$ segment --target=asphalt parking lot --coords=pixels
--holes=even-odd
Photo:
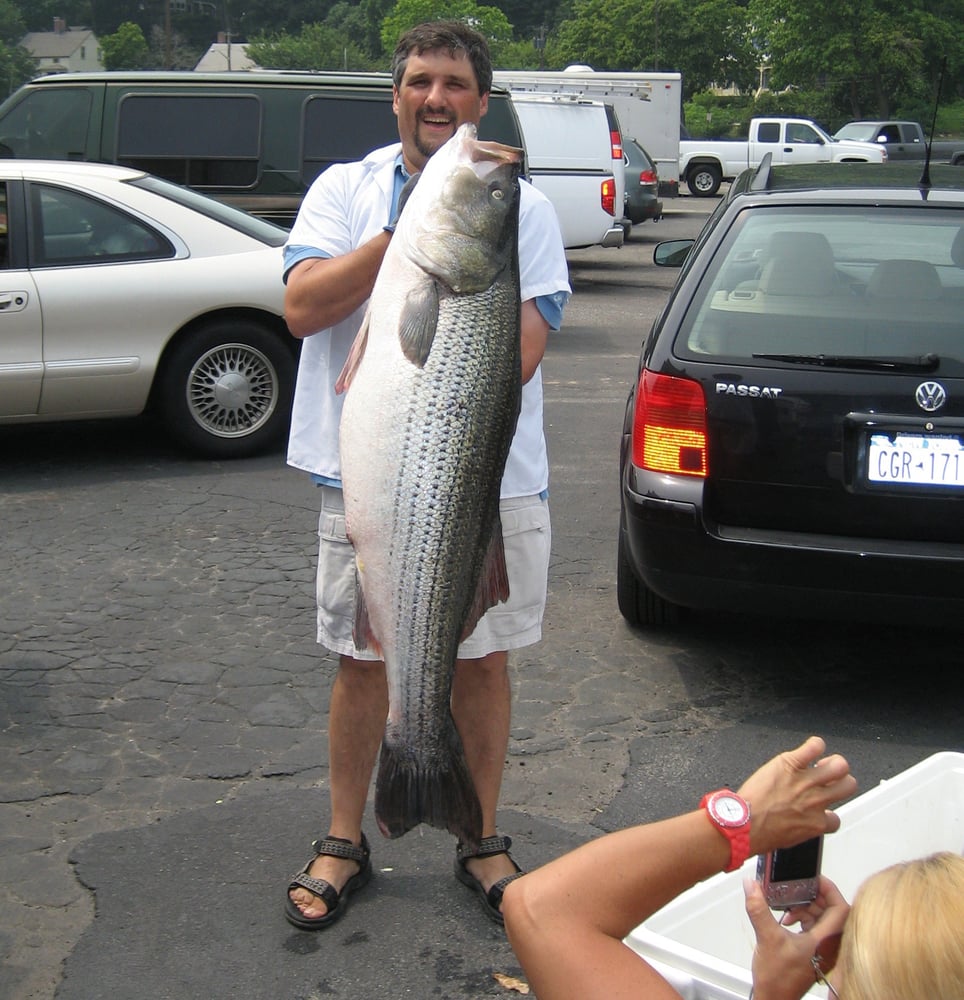
[[[187,459],[145,422],[0,429],[0,504],[7,583],[0,602],[0,1000],[127,1000],[369,998],[511,997],[493,975],[520,973],[503,937],[453,877],[451,839],[428,829],[391,842],[372,837],[376,878],[342,922],[323,935],[295,932],[280,914],[286,879],[308,856],[310,839],[325,831],[328,685],[333,662],[312,641],[316,503],[311,486],[276,454],[230,464]],[[892,623],[878,627],[706,616],[687,631],[643,635],[625,627],[615,608],[616,466],[622,408],[641,340],[673,278],[649,263],[656,240],[694,233],[714,202],[683,198],[659,225],[644,224],[621,251],[576,251],[570,257],[575,297],[545,362],[547,428],[552,462],[553,551],[544,641],[513,659],[514,717],[503,799],[502,828],[515,839],[518,861],[529,868],[600,832],[690,807],[707,788],[737,782],[762,759],[817,730],[849,755],[864,788],[941,749],[962,750],[960,634],[941,622]]]

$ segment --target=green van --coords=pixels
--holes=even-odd
[[[115,72],[63,74],[40,77],[24,85],[0,106],[0,155],[8,157],[92,161],[128,165],[190,187],[290,228],[307,187],[329,164],[357,160],[373,148],[398,140],[389,73],[305,73],[241,71],[220,73],[172,72]],[[523,148],[522,132],[507,92],[493,91],[479,136]]]

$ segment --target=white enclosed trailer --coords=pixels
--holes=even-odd
[[[681,74],[672,72],[597,72],[586,66],[574,66],[561,71],[529,71],[495,70],[494,85],[510,91],[540,94],[576,95],[610,104],[616,111],[623,135],[636,139],[656,162],[660,180],[660,194],[665,197],[674,197],[678,194],[680,127],[682,116],[682,89]]]

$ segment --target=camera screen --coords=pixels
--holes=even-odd
[[[772,882],[784,882],[793,880],[814,878],[818,873],[821,839],[817,837],[806,841],[801,844],[789,849],[781,849],[774,852],[772,864],[771,877]]]

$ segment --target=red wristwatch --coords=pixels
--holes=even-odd
[[[717,828],[730,842],[730,862],[724,871],[732,871],[742,866],[750,854],[750,809],[747,802],[727,787],[704,795],[700,805]]]

